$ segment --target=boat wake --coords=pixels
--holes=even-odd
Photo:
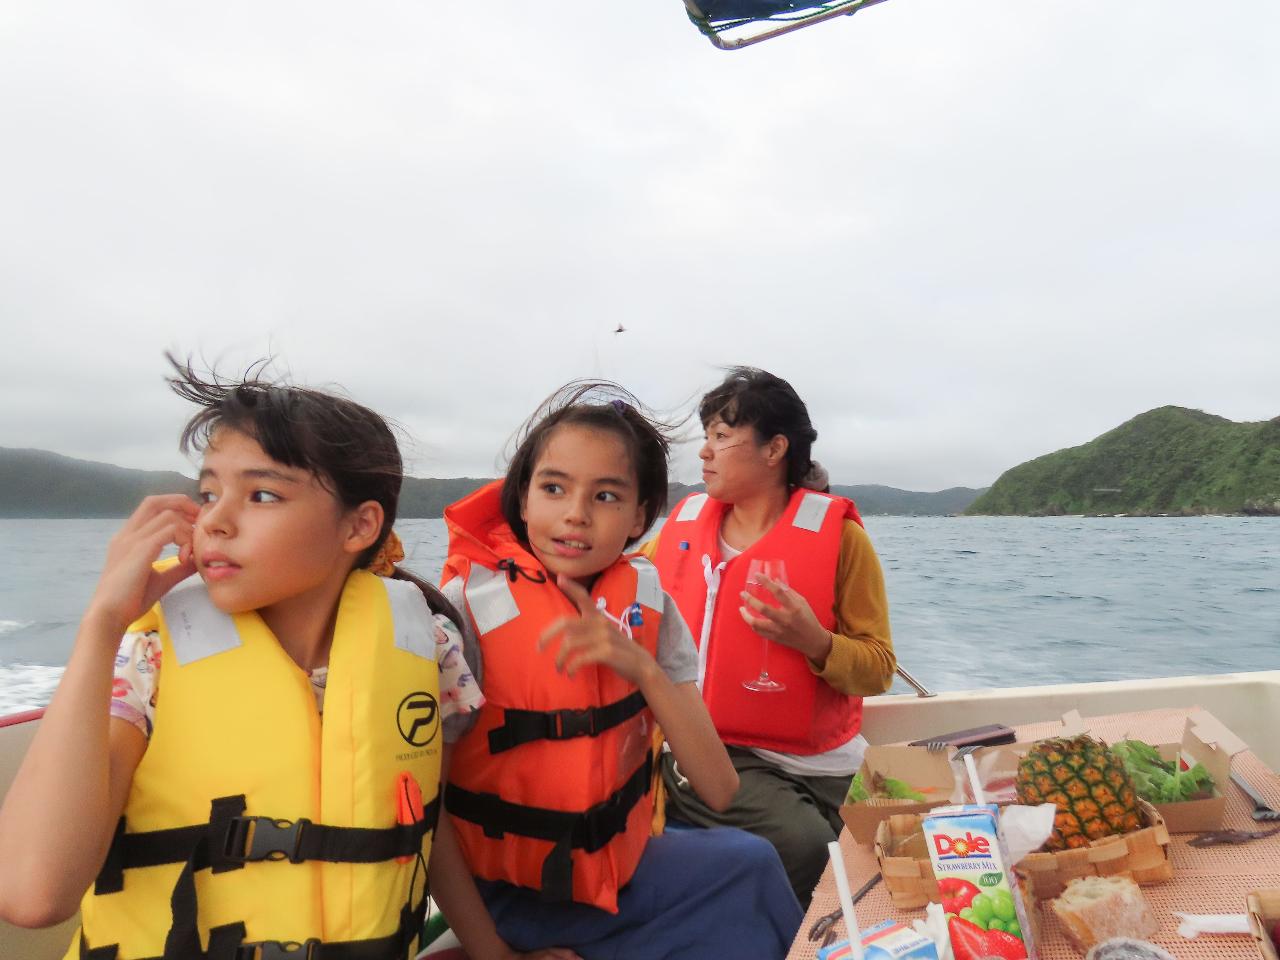
[[[38,708],[45,706],[51,698],[63,671],[63,667],[37,664],[13,663],[0,666],[0,716]]]

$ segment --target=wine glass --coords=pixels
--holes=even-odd
[[[779,559],[752,559],[748,568],[747,589],[752,595],[769,606],[778,606],[776,599],[767,586],[760,579],[762,575],[782,585],[787,585],[785,562]],[[785,684],[771,678],[768,673],[768,657],[772,641],[764,637],[760,637],[763,643],[761,669],[758,677],[743,684],[746,689],[757,692],[783,692],[786,688]]]

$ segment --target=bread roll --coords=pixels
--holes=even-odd
[[[1121,937],[1144,939],[1156,933],[1159,927],[1137,885],[1130,879],[1123,877],[1086,877],[1072,880],[1060,896],[1052,902],[1053,909],[1061,920],[1068,936],[1079,950],[1086,951],[1101,941]]]

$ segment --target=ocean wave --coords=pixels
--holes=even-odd
[[[31,625],[31,622],[27,621],[8,620],[0,619],[0,636],[14,631],[19,630]]]
[[[63,667],[35,664],[14,663],[0,666],[0,716],[46,706],[51,697],[63,672]]]

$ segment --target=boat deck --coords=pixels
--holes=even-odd
[[[1250,936],[1200,936],[1190,941],[1179,936],[1173,912],[1245,914],[1247,892],[1261,888],[1280,888],[1280,835],[1243,844],[1193,848],[1187,844],[1194,834],[1174,834],[1170,850],[1175,876],[1173,880],[1141,889],[1162,927],[1153,940],[1179,960],[1259,960],[1258,947]],[[1089,718],[1090,729],[1110,742],[1131,736],[1154,743],[1179,741],[1187,713],[1185,709],[1162,709]],[[835,885],[829,865],[819,884],[788,960],[814,960],[819,946],[805,938],[815,919],[839,907]],[[1231,769],[1255,787],[1275,809],[1280,809],[1280,779],[1250,749],[1234,756]],[[1081,955],[1066,938],[1052,909],[1040,909],[1040,960],[1080,960]],[[889,916],[905,922],[924,917],[924,910],[895,909],[883,884],[879,884],[857,905],[857,916],[864,927]],[[840,838],[851,886],[855,889],[878,870],[872,848],[856,844],[846,829]],[[1246,830],[1269,826],[1251,820],[1252,804],[1233,783],[1223,785],[1228,802],[1225,827]],[[1017,725],[1019,740],[1032,740],[1056,734],[1061,724],[1056,721]]]

